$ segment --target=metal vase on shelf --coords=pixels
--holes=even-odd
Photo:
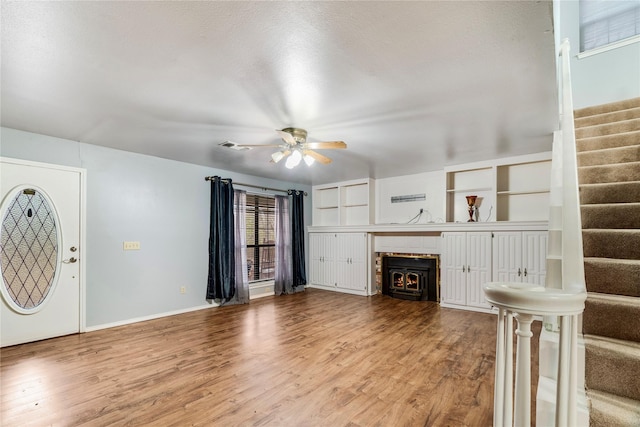
[[[467,222],[475,222],[474,217],[475,205],[477,197],[477,195],[470,195],[466,197],[468,205],[469,219]]]

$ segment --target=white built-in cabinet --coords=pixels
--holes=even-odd
[[[367,295],[369,279],[368,264],[368,238],[367,233],[309,233],[310,262],[309,287],[334,290],[354,294]]]
[[[447,307],[462,308],[486,311],[491,309],[490,305],[486,302],[482,288],[484,284],[492,280],[492,232],[444,232],[442,235],[443,243],[441,257],[441,305]]]
[[[375,210],[374,197],[375,191],[373,179],[362,179],[325,185],[313,186],[313,210],[312,221],[314,226],[370,225],[374,223],[374,214]]]
[[[516,231],[512,232],[495,232],[493,240],[493,282],[516,282],[529,283],[533,285],[544,285],[546,272],[547,237],[548,233],[543,231]]]

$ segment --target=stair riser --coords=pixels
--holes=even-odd
[[[640,401],[640,302],[640,97],[614,103],[586,108],[574,112],[583,235],[585,283],[589,292],[582,319],[585,347],[585,382],[588,390],[612,394],[606,404],[594,405],[590,415],[590,427],[628,425],[628,419],[639,419],[631,424],[640,426],[640,411],[621,411],[620,398],[635,399],[631,404],[635,409],[635,401]]]
[[[622,231],[617,231],[583,230],[583,237],[584,257],[590,257],[613,258],[622,259],[640,259],[640,232]]]
[[[578,167],[578,176],[580,184],[607,183],[616,182],[623,182],[640,181],[640,162],[635,162],[616,165],[588,166],[586,167]]]
[[[587,290],[590,292],[595,292],[636,297],[640,297],[640,264],[635,264],[603,262],[598,259],[586,259],[584,264],[585,268],[585,275]]]
[[[640,145],[632,146],[610,149],[597,150],[585,152],[579,152],[577,158],[579,167],[588,166],[636,162],[640,162]]]
[[[583,316],[583,333],[594,335],[629,341],[640,342],[640,305],[636,304],[617,304],[611,301],[594,298],[588,298],[585,304],[585,308]],[[630,297],[630,302],[634,299]]]
[[[576,129],[578,128],[623,121],[636,118],[640,118],[640,107],[634,108],[624,110],[620,110],[608,113],[601,114],[584,117],[575,119],[574,125]]]
[[[583,229],[640,229],[640,203],[625,203],[622,204],[586,205],[581,206],[582,222]]]
[[[574,117],[579,118],[593,115],[597,115],[610,112],[640,107],[640,97],[619,101],[611,103],[593,106],[579,109],[574,112]]]
[[[584,138],[618,134],[640,130],[640,119],[632,119],[620,122],[579,128],[575,130],[575,134],[576,138]]]
[[[585,358],[586,384],[589,389],[594,389],[614,394],[631,399],[640,400],[640,368],[640,358],[636,355],[629,355],[596,347],[589,345],[585,345]]]
[[[629,133],[605,136],[581,139],[577,139],[576,144],[576,148],[577,152],[581,152],[595,150],[620,147],[631,146],[640,144],[640,131]]]
[[[635,182],[613,183],[593,185],[585,185],[580,187],[580,201],[582,205],[593,204],[616,203],[640,203],[640,181]]]

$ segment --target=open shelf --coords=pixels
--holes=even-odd
[[[370,179],[358,180],[331,184],[313,187],[313,222],[314,226],[333,225],[367,225],[373,223],[374,203],[374,181]]]

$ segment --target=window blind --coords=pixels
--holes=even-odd
[[[584,52],[640,34],[640,0],[580,0],[580,51]]]

